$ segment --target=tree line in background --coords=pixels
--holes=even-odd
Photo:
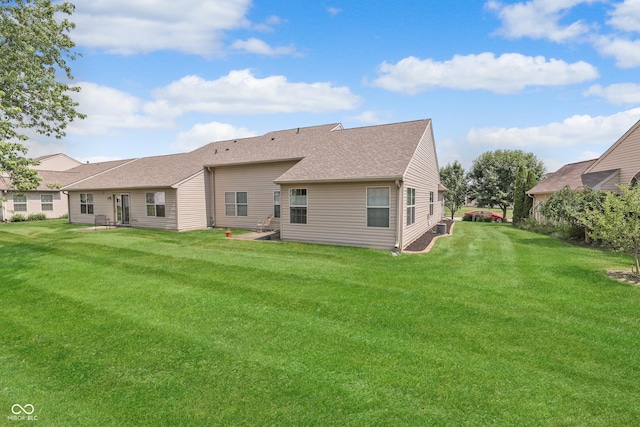
[[[531,217],[533,210],[533,200],[526,192],[535,186],[545,175],[544,165],[533,154],[515,150],[498,150],[484,153],[474,160],[470,171],[466,172],[457,160],[440,169],[441,182],[448,190],[445,197],[445,206],[450,210],[452,219],[458,210],[464,206],[467,199],[474,200],[479,207],[500,207],[506,220],[507,208],[513,207],[512,225],[525,229],[552,235],[567,240],[578,240],[597,244],[631,254],[633,258],[633,271],[640,276],[640,186],[635,183],[619,187],[619,193],[591,189],[587,187],[572,189],[568,186],[552,194],[548,199],[535,207],[541,218],[537,221]]]
[[[531,153],[526,153],[520,150],[497,150],[483,153],[473,161],[471,168],[466,174],[460,162],[456,161],[440,169],[441,184],[448,189],[445,198],[445,205],[451,212],[452,218],[459,209],[465,205],[467,199],[473,200],[478,207],[497,207],[501,209],[506,220],[508,208],[514,207],[513,220],[517,222],[526,219],[529,215],[532,202],[526,191],[535,186],[545,173],[544,163]]]

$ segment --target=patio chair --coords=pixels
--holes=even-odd
[[[272,215],[269,215],[265,220],[258,223],[257,226],[257,231],[260,232],[267,231],[268,228],[272,220]]]
[[[108,219],[106,215],[104,215],[98,214],[100,215],[95,215],[94,220],[94,228],[98,229],[97,228],[98,226],[102,226],[107,227],[108,225]]]

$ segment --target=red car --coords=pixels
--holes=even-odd
[[[477,211],[473,211],[465,213],[465,215],[468,215],[472,217],[479,217],[477,216],[484,217],[488,217],[490,216],[494,222],[502,222],[504,219],[502,215],[497,214],[490,211],[482,210],[475,210]]]

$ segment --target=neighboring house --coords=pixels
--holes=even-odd
[[[9,176],[3,176],[0,182],[0,188],[2,195],[0,202],[0,221],[9,221],[14,214],[20,214],[26,217],[31,214],[44,214],[49,218],[56,218],[65,215],[67,210],[66,196],[59,190],[61,186],[55,174],[76,167],[82,163],[64,154],[60,153],[34,158],[39,164],[32,168],[37,170],[42,181],[36,190],[25,192],[18,192],[12,189]]]
[[[589,187],[597,190],[618,191],[618,185],[636,183],[640,178],[640,120],[634,125],[601,156],[597,159],[565,165],[556,172],[551,174],[527,192],[534,200],[534,218],[541,219],[536,209],[539,204],[548,199],[551,194],[567,186],[573,189],[578,189],[582,187]]]
[[[83,163],[70,157],[65,154],[59,153],[55,154],[46,156],[42,156],[32,159],[38,162],[38,164],[32,168],[38,170],[55,171],[65,171],[73,168],[78,166]]]
[[[547,175],[545,178],[527,192],[533,199],[533,216],[536,220],[540,220],[541,218],[537,210],[539,204],[549,199],[552,194],[567,186],[574,190],[584,186],[582,177],[585,172],[596,160],[590,160],[586,161],[574,163],[565,165],[555,172]]]
[[[392,249],[402,249],[438,222],[443,216],[442,192],[431,119],[410,122],[348,129],[336,124],[279,131],[255,137],[215,142],[188,153],[137,159],[99,175],[66,185],[63,189],[69,192],[71,222],[93,224],[96,215],[105,215],[116,224],[182,231],[210,227],[252,229],[269,216],[273,217],[271,227],[280,230],[282,240]]]
[[[41,163],[33,168],[38,171],[41,182],[35,190],[18,192],[10,187],[10,180],[6,177],[0,181],[0,190],[2,194],[0,209],[0,221],[10,221],[13,215],[18,214],[27,217],[32,214],[43,214],[48,218],[59,218],[68,214],[68,202],[66,192],[60,190],[63,186],[101,172],[122,163],[123,161],[84,164],[63,154],[56,154],[49,156],[45,156],[34,159]]]

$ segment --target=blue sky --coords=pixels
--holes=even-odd
[[[87,119],[71,123],[67,137],[59,141],[36,136],[27,144],[31,156],[62,152],[85,162],[185,152],[212,141],[263,134],[270,131],[339,122],[348,128],[428,118],[432,118],[440,167],[457,159],[467,169],[478,155],[492,149],[520,149],[535,153],[552,172],[563,164],[598,157],[640,118],[640,0],[420,1],[333,0],[296,2],[288,0],[75,0],[76,9],[72,19],[78,25],[72,36],[82,57],[72,63],[75,84],[83,90],[75,97]]]

